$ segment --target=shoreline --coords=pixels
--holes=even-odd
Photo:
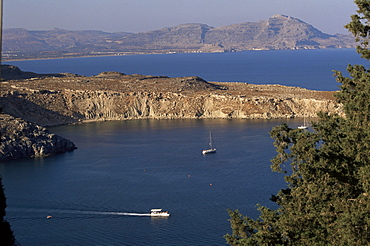
[[[84,76],[80,77],[69,76],[32,78],[18,81],[3,82],[1,92],[3,96],[0,105],[5,113],[45,126],[100,121],[143,119],[212,119],[221,118],[230,119],[234,118],[245,119],[293,118],[303,116],[314,117],[318,111],[337,112],[336,103],[333,97],[333,92],[308,90],[303,88],[278,85],[259,85],[246,83],[220,82],[208,82],[196,76],[171,78],[162,76],[126,75],[112,72],[104,73],[89,77]]]
[[[0,124],[4,125],[13,122],[12,129],[17,129],[21,126],[27,126],[24,131],[20,129],[15,132],[22,132],[27,143],[21,146],[24,153],[28,153],[29,148],[28,139],[38,141],[38,135],[42,134],[49,138],[44,128],[63,125],[73,125],[100,122],[136,120],[181,120],[226,119],[285,119],[317,116],[317,112],[340,113],[341,110],[333,98],[333,92],[308,90],[303,88],[279,85],[261,85],[237,82],[209,82],[197,76],[181,77],[154,76],[135,74],[131,75],[115,72],[105,72],[92,76],[75,76],[71,74],[66,74],[62,76],[44,76],[20,71],[17,66],[10,66],[6,71],[10,73],[16,72],[21,78],[1,82],[0,106],[3,116]],[[42,152],[42,147],[30,156],[42,156],[54,153],[52,148],[46,153]],[[13,146],[13,131],[9,131],[8,135],[10,139],[4,149]],[[40,134],[33,134],[33,129],[39,129]],[[56,152],[65,152],[62,145]],[[15,118],[11,122],[7,119]]]
[[[7,59],[3,57],[2,61],[8,62],[6,61],[20,61],[41,60],[62,59],[82,58],[97,57],[103,57],[122,56],[143,55],[164,55],[185,54],[197,54],[204,53],[202,54],[223,53],[236,53],[234,52],[203,52],[199,51],[195,52],[174,52],[169,51],[165,52],[153,52],[149,53],[145,52],[127,52],[129,53],[121,52],[116,52],[113,54],[92,55],[71,56],[58,56],[54,57],[36,58],[27,58],[11,59]],[[254,50],[244,50],[247,51],[256,51]],[[236,51],[239,52],[243,52],[241,51]]]
[[[6,57],[2,57],[2,62],[21,61],[45,60],[62,59],[84,58],[97,57],[104,57],[121,56],[144,55],[164,55],[187,54],[201,54],[224,53],[233,53],[249,51],[273,51],[296,50],[308,50],[306,49],[251,49],[249,50],[245,50],[229,52],[226,51],[212,52],[195,51],[191,52],[174,52],[170,51],[162,52],[127,52],[114,52],[114,54],[103,54],[99,55],[99,54],[95,55],[91,54],[90,55],[64,56],[49,57],[29,58],[11,58],[7,59]],[[320,48],[317,48],[313,49],[307,49],[310,50],[329,50],[336,49],[334,50],[352,49],[356,49],[354,48],[326,48],[324,49]]]

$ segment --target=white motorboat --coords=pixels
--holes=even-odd
[[[202,154],[204,154],[215,153],[216,151],[216,147],[215,149],[214,144],[212,140],[212,135],[210,131],[209,135],[210,133],[210,141],[209,143],[210,149],[202,150]]]
[[[151,209],[150,217],[151,216],[156,216],[161,217],[159,216],[167,217],[171,215],[167,212],[169,211],[162,211],[162,209]]]

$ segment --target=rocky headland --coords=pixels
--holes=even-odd
[[[6,161],[29,157],[43,157],[71,151],[76,148],[74,143],[50,132],[45,128],[33,123],[25,121],[19,118],[15,118],[7,114],[0,114],[0,128],[1,132],[0,153],[0,161]]]
[[[265,119],[303,117],[315,117],[319,111],[331,113],[340,113],[341,108],[336,102],[333,96],[333,92],[314,91],[296,87],[290,87],[278,85],[257,85],[242,83],[209,82],[195,76],[189,77],[171,78],[164,76],[127,75],[116,72],[105,72],[94,76],[88,77],[71,74],[38,75],[19,72],[20,79],[15,79],[14,75],[5,81],[1,82],[0,99],[0,106],[4,114],[1,120],[3,129],[5,122],[12,122],[16,125],[20,124],[19,120],[8,117],[13,117],[42,126],[79,123],[97,121],[147,119],[214,119],[218,118],[231,119]],[[19,139],[18,134],[7,136],[5,132],[6,140]],[[39,156],[50,152],[37,151],[29,156]],[[2,146],[8,142],[2,141]],[[14,71],[15,67],[11,67],[10,70]]]

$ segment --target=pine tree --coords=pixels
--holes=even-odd
[[[280,206],[275,211],[259,205],[260,217],[254,220],[242,215],[239,211],[229,211],[233,234],[224,236],[230,245],[369,245],[370,239],[370,71],[359,65],[350,66],[347,69],[351,78],[344,77],[341,72],[334,72],[340,85],[341,90],[335,94],[337,101],[343,105],[344,115],[332,115],[319,113],[319,120],[313,124],[313,131],[294,129],[285,124],[273,128],[270,134],[273,139],[277,154],[272,160],[271,171],[284,173],[288,187],[279,191],[277,195],[270,198]],[[370,53],[368,49],[370,30],[369,22],[370,18],[370,0],[357,0],[358,14],[352,16],[352,21],[345,27],[352,32],[360,44],[356,50],[363,58],[370,59]]]

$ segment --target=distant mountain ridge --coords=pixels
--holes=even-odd
[[[57,29],[46,31],[31,31],[24,29],[5,29],[3,36],[3,57],[13,59],[63,57],[102,55],[119,55],[128,54],[161,53],[206,52],[231,52],[247,50],[270,50],[293,49],[354,48],[356,46],[352,35],[330,35],[322,32],[310,25],[296,18],[283,15],[275,15],[266,20],[255,22],[248,22],[218,27],[214,28],[205,24],[193,23],[164,28],[157,30],[139,33],[111,33],[100,31],[87,30],[79,31],[72,31]]]

